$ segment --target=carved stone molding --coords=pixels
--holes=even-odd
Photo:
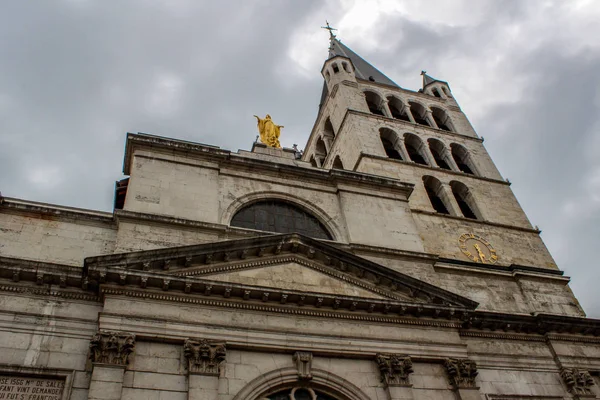
[[[105,331],[101,330],[96,333],[90,342],[90,358],[93,363],[97,363],[117,365],[121,365],[125,366],[128,362],[129,355],[134,351],[135,343],[135,335],[130,333],[111,331]]]
[[[219,376],[219,368],[226,358],[226,347],[224,342],[216,342],[203,339],[198,340],[186,339],[184,343],[184,354],[188,361],[188,371],[191,373],[214,376]]]
[[[311,352],[296,352],[293,356],[293,361],[295,362],[298,374],[298,378],[301,380],[308,380],[312,379],[311,369],[312,367],[312,362],[313,356]]]
[[[386,383],[387,386],[406,386],[410,385],[409,378],[409,374],[413,372],[412,360],[408,356],[404,356],[393,354],[380,354],[382,353],[376,355],[376,359],[381,375],[381,381]]]
[[[591,375],[588,371],[583,371],[576,368],[562,368],[561,372],[561,376],[567,386],[570,393],[575,394],[584,394],[582,395],[592,394],[591,388],[594,384],[594,380]]]
[[[467,359],[458,359],[450,358],[445,360],[444,365],[447,371],[450,383],[455,389],[468,388],[475,388],[476,384],[475,379],[478,374],[477,367],[475,362]]]

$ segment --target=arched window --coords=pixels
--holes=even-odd
[[[398,160],[403,160],[399,150],[400,148],[398,135],[393,131],[389,129],[385,128],[379,129],[381,141],[387,156],[390,158]]]
[[[398,99],[392,96],[387,98],[389,108],[393,118],[402,120],[410,122],[410,119],[404,110],[404,106],[402,102]]]
[[[471,219],[481,219],[481,215],[475,204],[473,197],[466,185],[460,182],[452,181],[450,184],[453,194],[464,217]]]
[[[432,94],[436,97],[441,98],[441,96],[437,88],[433,88],[432,90]]]
[[[277,200],[265,200],[253,203],[239,210],[233,217],[230,225],[243,228],[280,233],[297,233],[319,239],[332,239],[332,237],[324,226],[317,218],[300,208],[288,202]]]
[[[452,124],[447,114],[443,109],[435,107],[432,107],[432,116],[438,127],[439,128],[443,130],[450,131],[454,131],[454,129],[452,129]]]
[[[448,90],[444,87],[442,87],[442,89],[444,93],[446,96],[451,97]]]
[[[345,72],[349,73],[350,72],[349,67],[347,62],[342,62],[342,66]]]
[[[331,139],[331,143],[332,142],[335,136],[335,132],[333,126],[329,117],[327,117],[327,118],[324,125],[324,136]]]
[[[329,71],[326,71],[325,74],[325,78],[328,83],[330,79],[330,75]]]
[[[318,167],[318,165],[314,155],[312,155],[310,160],[311,166],[316,167]]]
[[[273,400],[338,400],[338,399],[327,394],[311,388],[297,387],[299,388],[286,389],[264,397],[264,399]]]
[[[383,100],[379,95],[375,93],[370,91],[365,91],[365,98],[369,109],[371,113],[378,115],[385,116],[383,109]]]
[[[316,143],[315,148],[315,156],[321,166],[322,166],[325,159],[327,155],[327,149],[324,142],[322,137],[319,137]]]
[[[430,150],[438,166],[443,169],[452,170],[447,160],[448,154],[447,150],[444,144],[440,141],[436,139],[430,138],[428,142]]]
[[[421,104],[413,102],[409,102],[410,110],[416,123],[429,126],[429,122],[427,120],[426,114],[426,110]]]
[[[471,158],[467,150],[462,146],[454,143],[450,145],[451,149],[451,153],[454,160],[460,170],[465,173],[475,175],[475,168]]]
[[[405,147],[408,153],[410,160],[418,164],[424,165],[428,165],[425,154],[423,152],[423,143],[419,137],[413,134],[407,133],[404,136]]]
[[[340,155],[337,155],[334,160],[332,165],[332,169],[344,169],[342,162],[339,156]]]
[[[336,75],[339,71],[339,67],[337,63],[333,63],[332,66],[332,68],[335,74],[336,72]]]
[[[445,196],[441,182],[437,179],[431,176],[423,176],[423,183],[430,201],[432,208],[437,212],[443,214],[450,214],[444,200]]]

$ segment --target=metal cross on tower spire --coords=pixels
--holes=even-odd
[[[335,36],[337,35],[333,34],[333,31],[337,31],[337,29],[330,26],[329,22],[326,19],[326,26],[323,26],[320,28],[328,30],[330,35],[330,40],[331,40],[337,37]]]

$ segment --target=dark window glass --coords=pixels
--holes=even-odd
[[[451,168],[441,156],[439,152],[434,148],[430,147],[433,156],[438,166],[443,169],[450,170],[451,170]]]
[[[254,203],[237,212],[232,219],[231,226],[281,233],[298,233],[307,236],[320,239],[332,239],[326,228],[315,217],[298,207],[286,202],[280,201],[267,200]]]
[[[305,389],[299,389],[291,396],[292,389],[287,389],[285,390],[268,396],[267,399],[272,400],[311,400],[312,397],[309,391]],[[330,396],[318,391],[315,391],[316,396],[317,400],[336,400],[336,398]]]
[[[294,396],[295,400],[312,400],[312,398],[311,393],[304,389],[298,389],[294,394]]]
[[[445,205],[439,196],[436,195],[432,189],[426,186],[426,190],[430,200],[432,206],[435,210],[436,212],[444,214],[449,214],[449,213]]]
[[[428,165],[427,164],[425,160],[412,144],[406,143],[405,142],[405,146],[409,155],[410,159],[414,162],[418,164],[424,165]]]
[[[473,219],[477,219],[476,215],[474,213],[465,201],[458,196],[455,195],[456,197],[457,202],[465,218]]]
[[[458,161],[456,162],[459,169],[463,172],[469,174],[473,174],[473,172],[468,165]],[[456,161],[456,158],[455,159]]]
[[[384,147],[386,153],[388,157],[393,159],[402,160],[402,158],[400,154],[394,147],[392,143],[387,139],[383,137],[382,136],[381,140]]]

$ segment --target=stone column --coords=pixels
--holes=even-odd
[[[409,119],[413,124],[416,124],[416,122],[412,113],[409,105],[403,103],[403,108],[401,111],[405,112]]]
[[[382,102],[382,108],[385,115],[390,118],[393,118],[391,111],[389,108],[389,101],[386,99],[385,98]]]
[[[187,339],[184,343],[184,354],[188,362],[188,399],[192,400],[216,400],[218,396],[218,386],[221,366],[225,362],[226,354],[226,347],[224,342],[216,342],[203,339],[195,340]]]
[[[576,368],[565,368],[563,367],[560,374],[567,388],[568,392],[572,394],[575,399],[596,398],[596,397],[592,392],[591,388],[594,384],[594,380],[588,371],[580,370]]]
[[[451,149],[446,149],[447,153],[447,157],[446,158],[452,170],[456,172],[461,172],[461,171],[456,163],[456,162],[453,156],[452,157]]]
[[[122,332],[102,331],[101,329],[92,339],[90,343],[90,357],[93,367],[88,398],[90,400],[120,400],[122,395],[123,378],[129,355],[133,352],[135,344],[135,335]]]
[[[429,165],[433,167],[439,167],[436,162],[434,158],[430,148],[429,147],[429,143],[427,142],[423,142],[422,145],[422,151],[425,155],[426,159],[429,161]]]
[[[398,140],[399,150],[404,161],[410,162],[412,161],[409,155],[404,142],[404,138]]]
[[[381,375],[381,380],[384,384],[387,392],[389,400],[397,400],[414,399],[413,394],[412,385],[409,381],[409,374],[413,372],[411,357],[392,354],[377,354],[376,359]]]
[[[447,208],[451,215],[460,217],[464,217],[463,216],[462,212],[454,195],[451,187],[447,184],[442,184],[442,189],[443,193],[438,194],[442,199],[446,201],[445,203]]]
[[[460,400],[481,400],[479,389],[476,384],[476,376],[478,375],[476,363],[467,359],[446,359],[444,365],[447,371],[449,382],[458,395]]]
[[[438,129],[440,129],[437,124],[435,120],[432,115],[432,111],[430,109],[426,109],[426,113],[425,118],[429,123],[431,127]]]

